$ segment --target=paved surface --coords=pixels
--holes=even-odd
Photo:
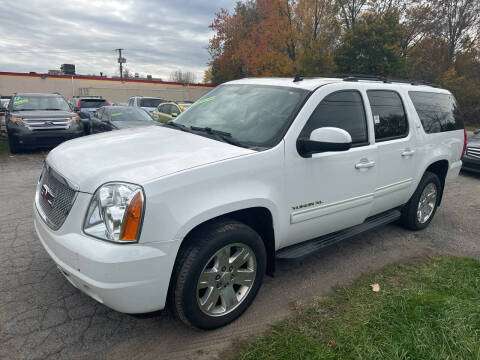
[[[275,278],[267,278],[254,304],[238,321],[222,329],[209,332],[188,329],[164,312],[137,317],[115,312],[94,301],[71,286],[58,271],[37,239],[32,224],[32,202],[35,184],[40,172],[44,154],[24,154],[15,156],[0,155],[0,358],[17,359],[91,359],[113,358],[160,359],[217,359],[222,351],[228,350],[234,341],[258,334],[274,321],[290,313],[292,302],[296,300],[307,302],[316,296],[325,296],[336,286],[350,283],[363,273],[373,271],[390,264],[415,257],[444,253],[480,258],[480,220],[480,177],[464,174],[448,187],[442,205],[430,227],[424,231],[414,233],[392,225],[337,245],[301,262],[293,263],[279,263]]]

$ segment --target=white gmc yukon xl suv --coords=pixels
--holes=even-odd
[[[351,77],[343,79],[318,78],[306,79],[246,79],[229,82],[215,88],[178,117],[164,126],[131,129],[85,137],[66,142],[49,153],[38,184],[34,206],[35,226],[39,239],[68,281],[96,300],[120,312],[143,313],[163,309],[168,303],[178,317],[189,325],[205,329],[223,326],[238,317],[251,304],[259,290],[265,273],[273,274],[276,259],[296,259],[339,241],[381,225],[398,220],[410,230],[423,229],[431,222],[448,181],[458,175],[465,146],[465,131],[451,92],[431,86]]]

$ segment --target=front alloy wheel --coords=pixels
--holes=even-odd
[[[266,268],[266,251],[263,241],[255,230],[243,223],[233,220],[219,220],[201,226],[186,239],[179,252],[174,269],[169,297],[170,303],[177,316],[188,325],[204,329],[213,329],[226,325],[242,314],[248,307],[254,299],[261,285]]]
[[[245,299],[253,286],[256,275],[257,265],[255,254],[247,245],[239,243],[236,243],[226,246],[217,251],[208,261],[200,275],[197,287],[197,301],[200,308],[204,313],[210,316],[222,316],[236,309]]]

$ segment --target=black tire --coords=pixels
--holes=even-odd
[[[17,141],[14,140],[12,136],[8,136],[8,141],[9,145],[10,153],[15,154],[20,152],[20,147]]]
[[[169,299],[171,308],[179,319],[189,326],[205,329],[212,329],[224,326],[239,317],[249,306],[257,295],[262,283],[266,268],[266,252],[264,244],[258,233],[248,226],[235,220],[222,220],[209,223],[199,228],[186,239],[187,245],[183,245],[178,255],[172,276]],[[201,309],[197,299],[197,285],[201,274],[211,258],[221,249],[228,245],[240,243],[247,246],[253,251],[256,261],[256,273],[252,284],[242,301],[235,308],[223,315],[212,316],[207,314]]]
[[[421,230],[425,228],[429,225],[433,218],[436,212],[439,202],[440,197],[442,192],[442,185],[440,180],[438,176],[434,173],[430,172],[426,172],[422,178],[416,190],[409,201],[404,208],[402,212],[401,224],[407,228],[414,231]],[[433,184],[436,189],[436,199],[433,211],[428,219],[424,222],[419,222],[417,215],[417,211],[419,204],[420,198],[424,190],[429,184]]]

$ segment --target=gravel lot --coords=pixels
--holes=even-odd
[[[288,314],[294,301],[309,302],[314,296],[325,296],[336,286],[349,284],[363,273],[373,271],[392,263],[435,254],[450,254],[480,258],[480,220],[480,176],[463,174],[447,188],[442,204],[428,230],[414,233],[392,225],[342,243],[297,263],[278,263],[275,279],[267,277],[265,283],[252,307],[236,322],[222,329],[207,332],[188,329],[165,312],[136,317],[115,312],[94,301],[70,285],[57,270],[36,237],[31,216],[34,187],[39,175],[45,153],[10,156],[5,154],[0,155],[0,358],[17,359],[83,359],[122,358],[153,359],[216,359],[236,341],[259,333],[274,321]]]

